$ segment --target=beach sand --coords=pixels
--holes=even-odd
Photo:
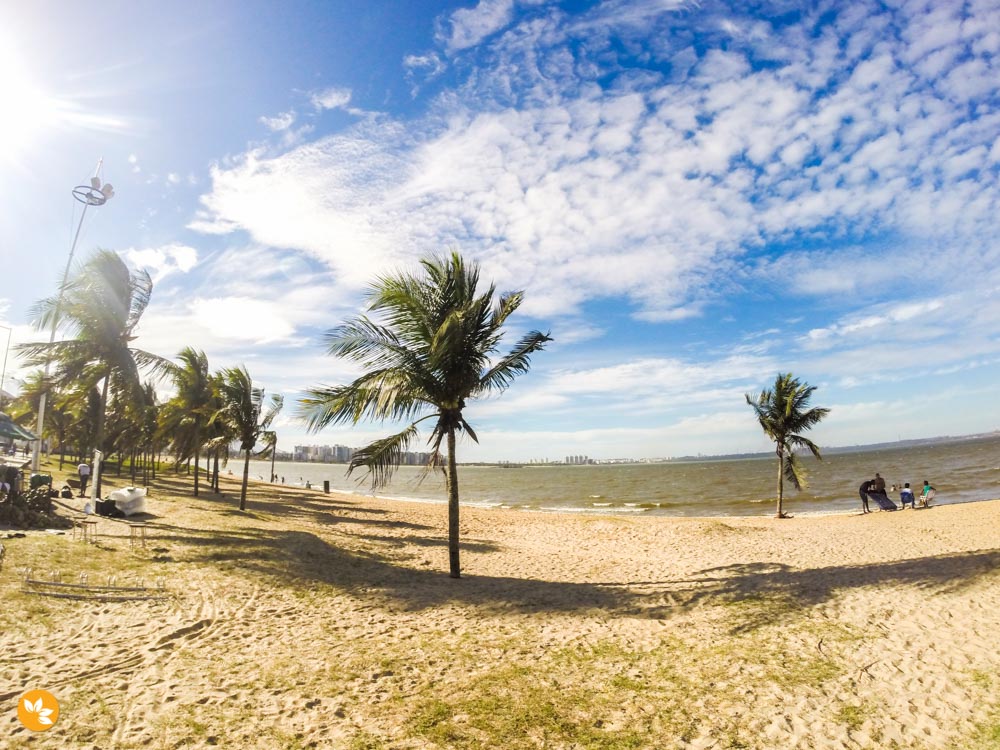
[[[1000,500],[882,514],[773,519],[768,517],[695,519],[586,516],[462,508],[462,580],[447,577],[445,507],[252,484],[247,514],[236,511],[237,487],[227,479],[222,496],[190,497],[190,479],[167,474],[151,488],[148,547],[131,552],[125,523],[101,519],[97,546],[38,531],[10,540],[0,582],[0,747],[107,748],[951,748],[1000,747]],[[27,566],[40,578],[59,570],[67,582],[85,570],[91,583],[116,574],[118,585],[163,580],[170,598],[129,602],[64,601],[20,592],[19,572]],[[57,726],[37,735],[20,726],[15,711],[18,695],[33,688],[46,688],[61,701]]]

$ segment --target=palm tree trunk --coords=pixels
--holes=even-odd
[[[448,508],[448,528],[449,536],[448,541],[450,572],[450,578],[460,578],[459,517],[459,493],[457,473],[456,448],[456,439],[454,427],[449,427],[447,434],[448,453],[447,476]]]
[[[200,446],[196,446],[194,458],[195,463],[194,470],[194,496],[199,497],[199,470],[200,450]]]
[[[245,449],[245,458],[239,510],[245,511],[246,507],[246,498],[248,482],[249,468],[250,453],[249,449]]]
[[[784,452],[779,450],[778,455],[779,461],[778,468],[777,491],[777,507],[776,518],[783,518],[784,516],[782,507],[783,497],[784,460]]]

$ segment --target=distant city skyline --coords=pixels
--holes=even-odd
[[[324,332],[361,312],[365,288],[375,277],[453,248],[482,265],[483,280],[526,295],[510,325],[510,341],[526,330],[550,331],[553,341],[504,395],[467,404],[464,413],[480,440],[461,439],[459,461],[518,461],[530,456],[649,457],[767,451],[770,447],[743,398],[788,371],[818,388],[812,402],[832,411],[811,435],[820,445],[843,445],[1000,429],[1000,34],[998,3],[807,4],[622,0],[444,0],[440,2],[206,3],[8,3],[0,7],[0,93],[7,112],[0,122],[0,234],[5,248],[0,324],[12,328],[11,345],[48,338],[30,325],[33,304],[56,291],[81,212],[69,191],[89,179],[99,157],[116,197],[86,215],[76,258],[108,247],[151,274],[155,285],[135,345],[171,358],[187,345],[206,351],[212,370],[245,364],[257,385],[286,399],[275,427],[282,445],[327,442],[361,446],[395,431],[396,425],[340,425],[313,436],[297,416],[297,400],[312,386],[347,384],[360,373],[351,365],[325,355]],[[11,349],[3,388],[28,374]]]

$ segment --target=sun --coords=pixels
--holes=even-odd
[[[23,159],[25,152],[39,132],[51,125],[58,115],[55,102],[34,84],[23,62],[12,48],[0,39],[0,88],[0,102],[4,103],[0,117],[0,157],[19,161]]]

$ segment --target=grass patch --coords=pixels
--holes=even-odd
[[[842,705],[835,715],[835,718],[838,723],[844,726],[850,731],[855,731],[859,730],[868,714],[864,706],[852,705]]]
[[[611,728],[609,722],[596,717],[609,713],[610,701],[607,695],[581,687],[555,684],[528,667],[510,667],[477,679],[460,695],[449,701],[438,698],[428,700],[415,711],[410,725],[414,733],[443,747],[454,748],[569,746],[607,750],[622,750],[647,746],[648,734],[644,730]]]

